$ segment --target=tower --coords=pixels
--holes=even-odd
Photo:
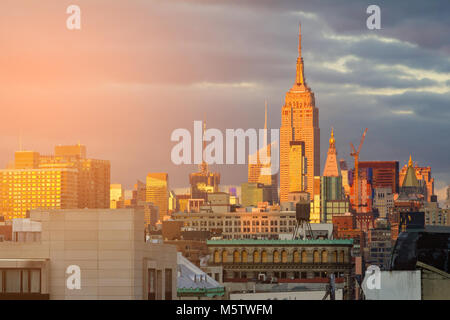
[[[337,152],[335,144],[334,131],[332,127],[330,138],[329,141],[329,147],[326,160],[325,167],[323,172],[323,176],[334,177],[338,177],[339,175],[339,171],[337,161]]]
[[[291,141],[303,141],[305,144],[306,168],[306,190],[313,197],[314,176],[320,176],[320,143],[319,112],[315,105],[315,99],[314,94],[305,82],[303,58],[301,52],[301,27],[299,24],[298,56],[297,61],[295,82],[291,89],[286,93],[285,103],[282,108],[280,134],[280,202],[288,201],[288,195],[290,188],[290,180],[289,173],[290,161],[289,154],[291,145]]]
[[[270,203],[278,203],[278,174],[267,174],[268,171],[272,173],[271,166],[272,166],[271,157],[272,144],[267,141],[268,137],[267,136],[267,100],[265,103],[265,118],[264,129],[265,131],[263,139],[264,139],[264,146],[260,149],[254,154],[250,154],[248,158],[248,183],[265,184],[263,185],[270,189]]]

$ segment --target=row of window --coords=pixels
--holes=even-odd
[[[0,293],[41,293],[41,273],[40,269],[0,269]]]
[[[337,250],[331,252],[330,258],[327,250],[314,250],[311,257],[306,250],[299,251],[295,250],[291,255],[285,250],[280,251],[276,250],[270,254],[265,250],[260,251],[255,250],[249,258],[249,253],[245,249],[241,252],[237,250],[233,251],[231,258],[228,257],[229,254],[227,250],[220,251],[215,249],[213,257],[213,263],[250,263],[248,262],[256,263],[287,263],[291,262],[298,263],[344,263],[345,257],[344,249],[338,252]]]

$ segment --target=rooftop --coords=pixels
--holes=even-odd
[[[294,244],[303,245],[353,245],[353,239],[339,239],[331,240],[327,239],[303,240],[268,240],[246,239],[237,239],[235,240],[208,240],[206,245],[296,245]]]

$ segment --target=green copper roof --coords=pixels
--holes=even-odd
[[[416,176],[415,171],[415,170],[412,166],[408,166],[405,177],[403,181],[402,187],[419,187],[419,183]]]
[[[324,240],[266,240],[244,239],[236,239],[234,240],[208,240],[206,245],[297,245],[295,244],[302,245],[333,245],[331,244],[340,245],[349,245],[353,244],[353,239],[346,239]]]

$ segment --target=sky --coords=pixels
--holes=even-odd
[[[171,189],[188,186],[188,173],[197,170],[195,165],[174,165],[169,155],[175,143],[170,140],[171,133],[180,127],[193,131],[193,121],[206,119],[208,127],[221,129],[262,128],[264,124],[264,101],[269,102],[268,128],[279,128],[281,109],[286,91],[294,84],[297,53],[298,23],[302,24],[302,44],[306,81],[315,94],[321,132],[321,171],[325,161],[330,129],[334,127],[338,156],[352,165],[349,143],[358,144],[365,127],[368,131],[360,156],[360,160],[398,160],[402,167],[410,156],[421,166],[431,166],[438,195],[442,196],[446,185],[450,185],[450,36],[450,1],[376,1],[381,9],[381,30],[370,30],[366,27],[367,7],[374,2],[352,0],[341,2],[330,0],[309,1],[193,0],[138,0],[118,1],[96,0],[47,1],[1,0],[0,5],[0,105],[1,111],[0,140],[0,166],[5,167],[19,148],[50,154],[56,144],[86,144],[89,157],[111,160],[112,181],[131,187],[137,179],[144,180],[147,172],[168,172]],[[241,184],[247,177],[247,165],[213,165],[211,169],[220,172],[223,185]],[[81,7],[81,30],[68,30],[66,9],[71,3]]]

